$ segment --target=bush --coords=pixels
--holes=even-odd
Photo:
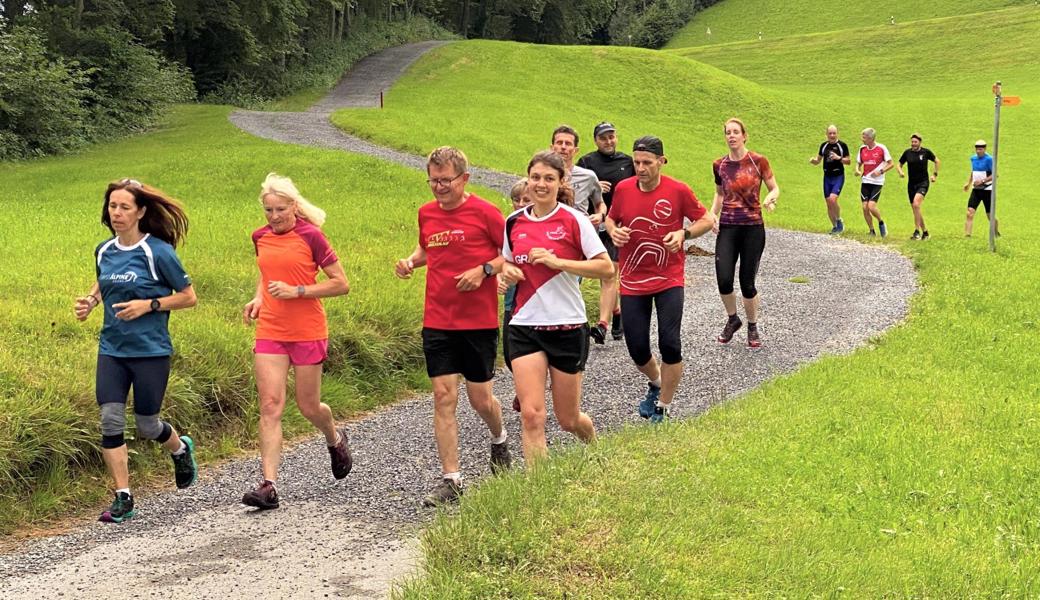
[[[0,31],[0,104],[0,161],[67,151],[88,140],[89,135],[87,103],[96,97],[86,86],[88,81],[86,74],[74,64],[48,57],[43,36],[36,30],[24,27],[17,27],[9,32]]]

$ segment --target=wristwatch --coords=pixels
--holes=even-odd
[[[297,287],[297,293],[298,297],[302,297],[304,296],[306,292],[305,287],[304,285],[300,285],[298,286]]]
[[[161,306],[160,302],[158,298],[153,298],[150,303],[150,306],[151,312],[155,312],[160,310]]]
[[[489,263],[484,263],[482,267],[485,278],[490,277],[494,272],[493,266]]]

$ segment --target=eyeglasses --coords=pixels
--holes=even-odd
[[[432,187],[446,187],[451,185],[455,181],[464,175],[465,175],[465,171],[451,178],[428,178],[427,180],[428,184]]]
[[[125,187],[141,188],[142,184],[137,180],[130,178],[124,178],[118,182],[118,185]]]

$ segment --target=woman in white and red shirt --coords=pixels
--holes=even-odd
[[[546,374],[551,376],[554,412],[561,427],[587,443],[596,436],[591,417],[580,410],[582,376],[589,349],[587,315],[578,283],[578,277],[605,279],[613,277],[613,265],[594,227],[586,216],[572,207],[573,192],[564,182],[566,170],[562,159],[552,152],[544,151],[534,155],[528,166],[528,191],[533,204],[511,214],[507,219],[502,253],[506,260],[502,274],[504,282],[517,285],[513,315],[508,328],[510,360],[521,411],[523,452],[527,463],[547,455],[545,389]]]

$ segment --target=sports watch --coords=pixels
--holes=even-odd
[[[485,278],[490,277],[494,272],[493,266],[489,263],[484,263],[482,267]]]
[[[298,297],[302,297],[304,296],[306,292],[305,287],[304,285],[300,285],[298,286],[297,287],[297,295]]]
[[[151,312],[155,312],[160,310],[161,306],[159,298],[153,298],[150,303],[150,308]]]

